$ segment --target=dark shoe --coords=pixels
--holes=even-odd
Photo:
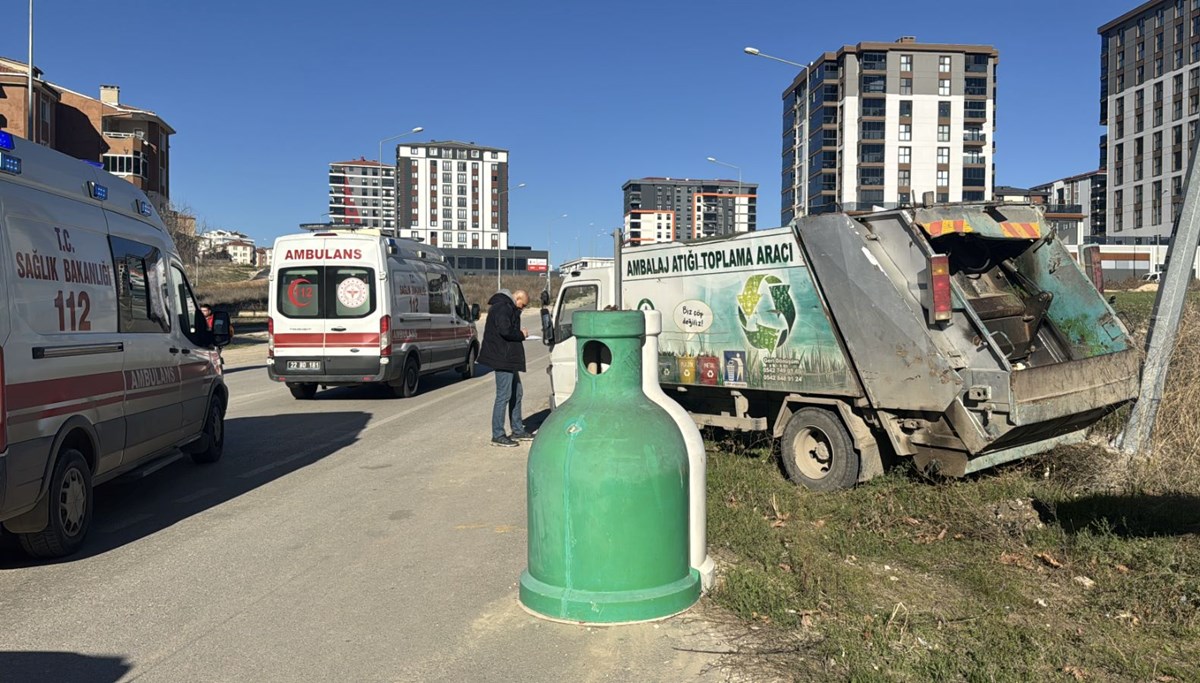
[[[522,431],[523,432],[514,432],[511,436],[511,438],[517,441],[530,441],[534,439],[534,434]]]
[[[514,447],[519,446],[517,442],[507,436],[492,437],[491,443],[493,446],[504,447]]]

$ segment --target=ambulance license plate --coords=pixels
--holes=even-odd
[[[311,360],[309,361],[287,361],[286,368],[289,371],[312,372],[318,372],[322,370],[322,362],[318,360]]]

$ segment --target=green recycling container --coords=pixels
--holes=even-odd
[[[671,416],[642,393],[641,345],[646,323],[641,311],[575,312],[572,325],[577,341],[577,384],[571,396],[542,424],[530,449],[527,478],[528,530],[528,567],[520,578],[520,603],[537,615],[564,621],[608,624],[653,620],[679,613],[697,602],[701,587],[699,572],[689,566],[689,477],[687,447]]]

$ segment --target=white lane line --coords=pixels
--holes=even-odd
[[[174,503],[188,503],[218,491],[218,489],[214,487],[205,487],[185,496],[175,499]]]
[[[133,516],[119,522],[107,525],[99,530],[103,533],[112,533],[149,519],[153,516],[149,513],[142,514]]]

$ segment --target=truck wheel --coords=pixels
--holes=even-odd
[[[466,364],[459,369],[460,375],[463,380],[467,380],[473,378],[475,374],[475,363],[477,355],[477,352],[474,346],[469,349]]]
[[[81,547],[91,522],[93,509],[92,474],[81,452],[75,449],[66,449],[61,452],[52,474],[47,495],[49,499],[49,520],[46,528],[39,532],[19,534],[20,543],[27,554],[35,558],[53,558],[66,556],[74,553]]]
[[[795,412],[789,420],[781,441],[782,461],[788,476],[792,482],[814,491],[830,491],[851,488],[857,480],[860,467],[859,457],[845,428],[838,417],[827,410],[809,407]]]
[[[287,386],[294,398],[298,400],[310,400],[314,399],[318,386],[314,383],[288,383]]]
[[[406,358],[401,380],[400,395],[405,398],[411,398],[418,392],[420,376],[419,371],[419,363],[415,355],[411,354]]]
[[[223,454],[224,440],[224,411],[222,401],[215,396],[211,403],[208,417],[204,427],[204,437],[207,445],[204,451],[192,453],[191,458],[195,464],[208,464],[215,463],[220,460]]]

